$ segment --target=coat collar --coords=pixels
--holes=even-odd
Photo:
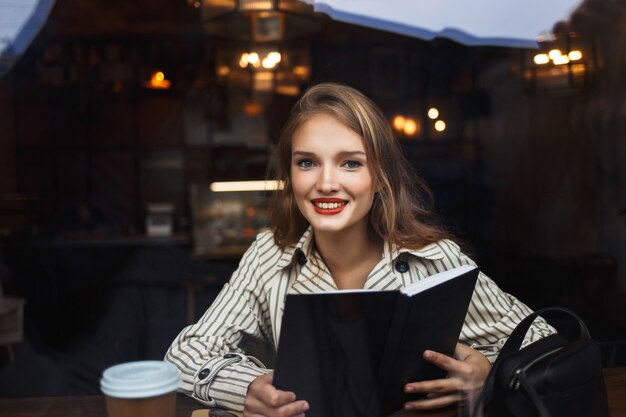
[[[276,264],[277,269],[283,269],[288,266],[292,263],[299,252],[303,253],[307,259],[310,258],[313,240],[313,233],[312,228],[310,225],[305,231],[296,244],[288,246],[284,249],[283,253]]]
[[[420,249],[413,249],[401,247],[395,244],[391,244],[385,245],[385,251],[384,255],[390,263],[403,254],[408,254],[420,258],[431,260],[442,260],[445,256],[444,250],[441,246],[442,242],[434,242]],[[451,242],[452,245],[456,245]]]

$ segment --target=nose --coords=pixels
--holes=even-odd
[[[338,191],[339,187],[336,174],[332,166],[325,166],[320,170],[320,174],[318,178],[317,185],[318,191],[325,193],[332,193]]]

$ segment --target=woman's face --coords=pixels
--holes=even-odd
[[[297,129],[292,138],[291,181],[296,202],[300,211],[317,233],[333,233],[357,230],[365,231],[367,227],[367,217],[373,202],[375,192],[371,173],[366,156],[363,138],[330,115],[321,114],[312,117]]]

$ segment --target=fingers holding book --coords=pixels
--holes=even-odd
[[[439,408],[455,404],[473,395],[480,390],[491,368],[491,364],[482,353],[463,344],[457,343],[453,356],[446,355],[428,350],[423,353],[424,359],[434,364],[448,373],[447,378],[434,380],[410,383],[405,386],[405,393],[421,393],[426,394],[424,398],[416,401],[407,402],[404,408],[420,410]]]
[[[296,395],[292,392],[284,391],[276,389],[272,384],[273,378],[273,373],[271,372],[258,377],[249,385],[248,390],[244,404],[244,417],[302,417],[309,407],[307,402],[302,400],[296,400]]]

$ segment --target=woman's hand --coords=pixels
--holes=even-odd
[[[491,368],[491,364],[482,353],[463,344],[457,343],[453,357],[427,350],[423,354],[424,359],[447,371],[448,377],[443,379],[410,383],[405,386],[405,393],[422,393],[427,394],[424,399],[408,402],[404,405],[406,409],[424,410],[448,406],[456,403],[476,393],[483,385]]]
[[[296,401],[296,396],[293,392],[289,392],[278,390],[272,385],[273,373],[271,372],[258,377],[249,385],[247,395],[244,404],[244,417],[255,417],[259,416],[270,417],[304,417],[304,413],[308,410],[309,406],[307,402],[302,400]]]

